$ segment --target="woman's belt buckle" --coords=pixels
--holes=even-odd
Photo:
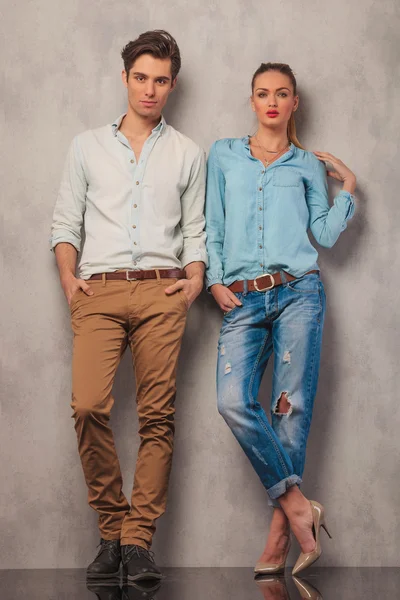
[[[275,280],[273,275],[269,273],[265,273],[261,275],[256,277],[253,282],[254,284],[255,289],[259,292],[267,291],[272,289],[275,285]],[[272,284],[269,286],[263,288],[259,288],[257,281],[261,278],[268,277],[266,276],[270,277]]]

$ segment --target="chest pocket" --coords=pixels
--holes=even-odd
[[[301,183],[302,179],[301,174],[295,170],[289,167],[278,167],[274,169],[272,180],[274,186],[279,187],[299,187]]]

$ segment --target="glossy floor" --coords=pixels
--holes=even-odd
[[[152,600],[254,600],[293,600],[298,598],[333,600],[391,600],[399,597],[400,583],[400,568],[309,568],[303,578],[295,580],[288,571],[284,577],[272,577],[254,581],[252,570],[248,568],[170,568],[164,570],[165,578],[158,589],[133,586],[124,586],[118,582],[102,585],[86,584],[85,570],[6,570],[0,571],[1,600]]]

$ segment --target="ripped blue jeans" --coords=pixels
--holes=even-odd
[[[311,422],[314,399],[317,387],[325,306],[325,292],[318,273],[306,275],[265,292],[253,292],[236,294],[244,306],[234,308],[224,316],[218,346],[217,383],[218,409],[243,449],[267,491],[272,505],[279,506],[277,499],[292,486],[301,483],[305,463],[306,445]],[[262,377],[272,352],[274,359],[271,411],[271,424],[257,398]]]

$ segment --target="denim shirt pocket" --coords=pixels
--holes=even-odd
[[[293,168],[283,166],[279,166],[274,169],[272,179],[273,185],[276,187],[299,187],[301,183],[302,178],[301,174]]]

